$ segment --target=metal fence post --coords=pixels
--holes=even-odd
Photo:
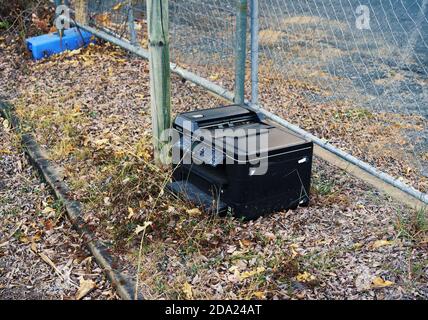
[[[55,1],[55,6],[56,8],[62,4],[62,0],[55,0],[54,3]]]
[[[251,101],[252,105],[258,105],[259,83],[258,84],[259,61],[259,0],[251,0],[251,80],[252,90]]]
[[[130,36],[130,41],[132,45],[136,45],[137,43],[137,36],[135,28],[134,14],[134,10],[133,1],[131,0],[129,0],[128,9],[128,20]]]
[[[246,50],[247,21],[247,0],[239,0],[237,11],[236,24],[236,36],[235,69],[235,104],[244,104],[245,96],[245,84]]]
[[[54,25],[56,25],[57,19],[58,19],[60,15],[57,10],[58,10],[58,9],[63,3],[63,1],[61,0],[55,0],[54,2],[55,8],[55,12],[56,12],[55,16],[55,20]],[[64,30],[62,29],[57,31],[59,32],[59,33],[62,38],[63,34]],[[61,45],[62,47],[62,42]]]
[[[60,5],[62,5],[62,0],[56,0],[54,1],[55,9],[56,10],[57,10]],[[56,12],[55,17],[56,18],[60,17],[58,16],[60,15]]]

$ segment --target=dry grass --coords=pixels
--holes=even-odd
[[[267,29],[259,31],[259,41],[260,45],[265,46],[272,46],[279,43],[284,35],[282,31]]]
[[[314,25],[325,28],[334,27],[342,29],[342,30],[346,30],[348,27],[346,23],[336,20],[332,20],[316,16],[292,16],[294,17],[289,17],[282,19],[281,24],[282,26],[287,27],[291,25]]]

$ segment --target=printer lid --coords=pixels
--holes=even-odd
[[[174,127],[182,132],[185,136],[189,136],[201,129],[207,130],[211,133],[212,141],[209,143],[202,142],[205,146],[199,157],[210,160],[205,162],[217,165],[225,157],[232,157],[239,162],[239,159],[246,159],[258,155],[271,157],[272,156],[295,151],[313,146],[310,141],[291,131],[269,120],[264,120],[264,116],[256,112],[241,106],[234,105],[227,107],[219,107],[183,113],[178,115],[174,123]],[[248,138],[256,136],[259,136],[254,140],[257,144],[244,145],[237,142],[240,138],[245,136]],[[268,141],[268,144],[261,146],[259,141]],[[228,129],[217,132],[216,129]],[[261,134],[266,140],[260,139]],[[251,141],[243,139],[242,141]],[[192,148],[190,144],[188,147]]]
[[[264,118],[262,114],[256,112],[242,106],[236,105],[232,105],[230,106],[218,107],[207,109],[193,111],[179,114],[174,121],[174,127],[193,132],[199,129],[214,127],[220,128],[224,125],[230,124],[236,122],[242,122],[246,121],[253,122],[259,122]]]
[[[270,121],[262,121],[258,123],[251,123],[229,128],[227,135],[217,135],[213,134],[214,140],[218,140],[224,142],[216,145],[224,145],[221,151],[232,150],[235,158],[243,159],[246,157],[263,156],[269,156],[269,157],[298,150],[302,148],[306,148],[312,145],[310,141],[302,137],[288,129],[281,127]],[[244,138],[244,135],[246,139],[240,140],[244,143],[239,143],[239,138]],[[227,139],[230,134],[234,139]],[[229,157],[232,154],[228,153]]]

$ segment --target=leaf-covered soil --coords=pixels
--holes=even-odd
[[[12,104],[24,123],[24,129],[35,133],[37,139],[46,149],[50,157],[61,169],[62,175],[74,192],[74,197],[84,205],[85,221],[96,230],[97,236],[110,246],[119,261],[135,274],[140,260],[139,287],[145,297],[151,299],[168,298],[315,299],[428,299],[427,212],[415,212],[388,198],[356,179],[318,159],[314,161],[312,203],[308,208],[279,213],[251,222],[209,216],[167,193],[164,188],[170,177],[170,171],[157,169],[152,162],[148,63],[108,44],[96,45],[39,62],[29,61],[16,54],[12,47],[3,44],[0,65],[1,78],[9,80],[1,85],[0,94]],[[200,108],[212,107],[224,103],[196,86],[172,76],[173,113]],[[274,112],[293,115],[291,105],[299,104],[302,110],[309,108],[299,94],[299,84],[266,78],[270,83],[272,92],[263,91],[263,99],[276,102]],[[310,123],[325,123],[324,132],[341,132],[338,124],[333,131],[328,120],[342,118],[361,127],[359,111],[347,106],[335,110],[311,107],[310,113],[296,119]],[[361,133],[356,128],[355,141]],[[402,118],[395,121],[402,126]]]
[[[93,258],[84,248],[84,244],[65,217],[62,205],[51,196],[48,186],[41,182],[39,177],[27,160],[20,146],[19,141],[14,132],[6,121],[0,117],[0,295],[0,299],[75,299],[81,284],[80,280],[90,284],[91,291],[80,298],[87,299],[111,299],[116,297],[100,268],[93,262]]]

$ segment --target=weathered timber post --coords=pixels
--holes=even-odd
[[[149,40],[150,79],[151,95],[152,128],[154,145],[155,160],[157,164],[167,164],[169,161],[169,140],[164,132],[171,127],[171,92],[169,42],[169,25],[168,0],[147,0]]]
[[[88,0],[76,0],[75,3],[75,18],[76,22],[84,25],[88,25]]]

